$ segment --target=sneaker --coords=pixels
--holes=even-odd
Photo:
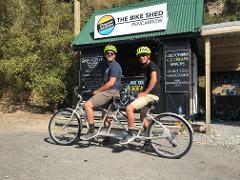
[[[127,134],[127,135],[123,137],[124,138],[120,140],[119,143],[120,144],[127,144],[134,140],[135,138],[135,136],[133,135]]]
[[[152,144],[151,146],[151,141],[150,140],[146,140],[144,143],[143,148],[145,151],[153,151]]]
[[[81,140],[89,140],[93,138],[94,136],[95,138],[96,133],[95,129],[89,129],[87,133],[81,136],[80,137]]]
[[[101,143],[102,145],[106,145],[110,143],[111,139],[110,137],[105,137]]]
[[[134,139],[135,142],[142,142],[140,141],[146,138],[149,137],[148,134],[148,130],[146,129],[147,130],[142,130],[139,136]]]

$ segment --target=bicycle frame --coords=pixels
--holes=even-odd
[[[150,114],[151,107],[146,114],[146,116],[140,126],[137,130],[137,133],[135,137],[143,140],[148,140],[162,137],[163,138],[167,138],[171,136],[170,134],[170,130],[164,125],[159,121],[155,119],[154,115]],[[128,127],[122,123],[118,117],[119,115],[122,119],[122,117],[127,121],[126,113],[121,111],[119,105],[116,110],[111,110],[111,109],[113,105],[112,102],[108,107],[108,109],[100,108],[101,110],[105,112],[105,114],[103,118],[95,136],[93,137],[104,136],[108,136],[117,138],[117,137],[110,134],[112,127],[114,123],[115,122],[123,128],[123,131],[127,132],[128,131]],[[163,133],[160,135],[162,136],[146,137],[141,135],[141,132],[143,128],[145,122],[150,120],[155,122],[163,128]],[[101,132],[104,126],[104,122],[108,116],[109,119],[110,118],[112,118],[113,122],[109,124],[111,125],[107,128],[107,132],[103,134]],[[77,108],[81,109],[79,106],[79,102],[76,107]],[[74,113],[78,114],[78,111],[74,110]],[[86,122],[87,127],[89,127],[87,121]],[[84,120],[86,120],[85,117]],[[125,132],[121,133],[124,134],[124,133]]]
[[[89,129],[89,127],[84,109],[84,102],[81,95],[76,93],[76,88],[75,93],[80,99],[74,108],[61,109],[53,115],[49,122],[48,129],[50,137],[56,144],[63,145],[71,145],[77,142],[79,138],[86,141],[96,137],[112,137],[118,139],[124,139],[128,134],[128,124],[126,124],[127,120],[128,120],[126,112],[121,107],[127,105],[122,102],[129,103],[129,101],[125,101],[127,96],[124,96],[124,101],[113,99],[113,102],[106,108],[99,108],[105,113],[95,133],[91,136],[81,136],[81,133],[85,134],[85,130]],[[134,128],[134,135],[129,143],[133,141],[140,143],[145,140],[143,147],[150,147],[158,156],[169,158],[179,158],[185,155],[191,148],[193,140],[193,131],[191,126],[186,119],[174,113],[167,112],[159,114],[153,114],[150,112],[154,103],[148,105],[148,110],[145,117],[141,113],[140,118],[144,120],[139,125],[135,124],[137,128]],[[103,128],[108,117],[110,121],[109,127]],[[150,127],[146,130],[142,130],[147,120]],[[131,100],[130,97],[126,100]],[[88,128],[83,128],[83,126]]]
[[[150,113],[151,110],[154,105],[151,105],[146,114],[146,116],[140,126],[137,130],[137,134],[134,138],[146,139],[163,138],[167,138],[170,142],[171,140],[171,134],[169,128],[168,128],[159,121],[161,120],[156,120],[154,115]],[[127,132],[128,130],[128,126],[124,125],[117,116],[123,117],[126,122],[127,122],[126,112],[122,111],[120,111],[120,105],[115,102],[117,101],[113,100],[113,103],[110,103],[107,109],[103,108],[100,108],[105,114],[103,118],[95,136],[93,137],[104,136],[117,137],[113,135],[110,134],[110,132],[114,123],[114,122],[121,126],[123,129],[123,131]],[[146,121],[153,121],[157,123],[163,129],[163,133],[159,136],[150,137],[146,137],[141,135],[141,132]],[[75,109],[72,109],[73,112],[70,119],[68,121],[64,126],[65,128],[70,123],[73,118],[74,114],[76,114],[80,120],[86,123],[87,128],[89,128],[88,122],[87,121],[85,112],[83,108],[83,103],[84,105],[85,101],[82,101],[82,96],[76,93],[76,90],[75,92],[76,94],[79,98],[79,100],[75,107]],[[104,126],[104,123],[107,117],[112,119],[113,123],[110,123],[110,125],[107,129],[107,132],[104,134],[100,133]],[[188,124],[190,124],[180,116],[176,114],[172,113],[167,113],[168,114],[173,114],[179,118],[180,118]],[[189,131],[193,132],[192,127]],[[166,113],[162,113],[160,114],[157,115],[162,115]],[[115,109],[111,109],[114,107],[115,105]],[[121,133],[124,134],[124,133],[125,132]]]

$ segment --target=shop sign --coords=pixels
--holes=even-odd
[[[144,87],[144,77],[142,76],[135,76],[131,77],[123,77],[122,80],[122,84],[127,84],[129,86],[129,90],[130,90],[134,93],[138,93],[142,91]]]
[[[129,10],[114,13],[95,16],[94,38],[96,39],[99,38],[103,38],[107,37],[123,35],[130,34],[145,32],[155,31],[166,30],[167,26],[168,19],[167,12],[167,3],[156,5],[146,7]]]
[[[167,50],[165,53],[165,92],[171,92],[175,93],[179,92],[188,92],[189,90],[190,79],[191,55],[191,50],[187,49],[180,49],[178,50]]]

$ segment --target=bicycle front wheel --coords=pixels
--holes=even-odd
[[[51,138],[56,144],[63,145],[69,145],[73,144],[78,140],[82,126],[81,120],[78,117],[72,110],[66,109],[65,110],[61,110],[54,114],[51,119],[48,126],[49,134]]]
[[[185,155],[190,149],[192,145],[193,137],[192,133],[192,129],[189,123],[183,118],[176,114],[172,113],[163,113],[155,117],[156,121],[152,121],[149,128],[149,137],[151,137],[151,144],[154,150],[159,156],[168,158],[175,159],[179,158]]]

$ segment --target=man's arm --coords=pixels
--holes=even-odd
[[[115,84],[117,80],[117,78],[115,77],[110,77],[110,79],[104,84],[99,88],[93,92],[93,94],[97,94],[98,93],[112,88]]]
[[[145,96],[152,90],[155,85],[157,81],[157,71],[152,71],[151,74],[151,78],[148,86],[144,92],[138,94],[138,97]]]

